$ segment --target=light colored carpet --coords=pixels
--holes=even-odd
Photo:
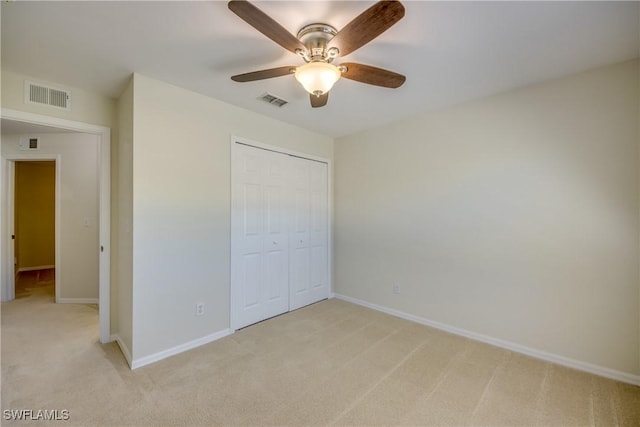
[[[337,300],[322,302],[253,326],[218,341],[131,372],[116,344],[99,345],[97,310],[93,305],[53,304],[51,282],[45,286],[32,285],[14,301],[2,304],[2,409],[69,409],[71,420],[51,423],[69,426],[132,425],[352,425],[525,426],[640,426],[640,388],[567,369],[446,333]],[[16,424],[2,420],[3,425]]]

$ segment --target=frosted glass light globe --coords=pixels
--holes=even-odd
[[[323,62],[311,62],[297,68],[295,72],[295,77],[298,81],[305,89],[308,92],[317,96],[323,95],[329,91],[341,76],[339,68],[331,64]]]

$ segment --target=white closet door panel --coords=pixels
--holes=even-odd
[[[310,283],[310,249],[309,245],[310,231],[310,196],[309,192],[310,186],[310,161],[298,158],[291,158],[290,180],[293,203],[290,245],[291,250],[290,265],[290,309],[296,309],[312,303]]]
[[[265,158],[264,193],[265,231],[263,237],[263,251],[265,259],[264,279],[266,283],[264,289],[263,302],[265,306],[265,318],[271,317],[289,311],[289,280],[288,275],[289,253],[288,230],[287,226],[288,218],[286,169],[288,160],[288,156],[263,150]]]
[[[286,260],[282,251],[270,251],[266,257],[266,268],[267,292],[266,299],[268,303],[273,303],[287,297],[288,285],[284,293],[281,284],[282,286],[283,278],[286,283],[287,279],[285,272],[287,271],[283,271],[283,266],[286,266]]]
[[[253,250],[259,250],[261,243],[261,236],[263,228],[262,187],[260,184],[252,182],[246,182],[241,185],[242,199],[241,205],[242,213],[241,233],[242,245],[245,250],[249,247],[253,247]]]
[[[312,291],[314,293],[320,293],[324,295],[324,290],[327,285],[327,250],[326,246],[315,246],[311,248],[311,266],[310,270],[311,278],[310,276]],[[318,300],[325,298],[328,296],[322,296],[316,300]]]
[[[292,260],[293,266],[291,278],[292,280],[292,289],[297,299],[298,298],[307,298],[306,296],[309,290],[309,252],[308,248],[297,248],[292,252],[293,262]]]
[[[260,286],[261,264],[261,255],[258,253],[251,253],[243,255],[242,277],[241,279],[244,284],[243,291],[243,308],[244,310],[255,308],[259,309],[260,302]]]
[[[235,219],[232,224],[232,233],[235,237],[232,243],[232,257],[234,261],[231,268],[232,282],[235,288],[232,292],[233,313],[236,320],[243,324],[249,324],[262,316],[263,310],[260,299],[260,279],[262,267],[261,246],[260,235],[263,229],[262,210],[262,186],[261,181],[263,166],[260,154],[244,150],[238,150],[232,161],[232,209]]]
[[[240,145],[234,147],[232,161],[232,250],[231,281],[232,327],[237,329],[287,311],[289,307],[288,268],[289,256],[286,224],[287,220],[285,163],[288,156]]]
[[[310,273],[311,302],[316,302],[329,297],[328,262],[328,184],[328,164],[317,162],[311,162],[310,167],[310,249],[311,264]]]
[[[242,259],[242,264],[238,280],[240,291],[240,308],[243,320],[249,324],[254,323],[260,320],[263,314],[263,310],[260,299],[260,291],[261,257],[259,253],[245,254]]]

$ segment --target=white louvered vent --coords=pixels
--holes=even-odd
[[[288,103],[289,102],[285,100],[271,94],[267,93],[264,93],[266,94],[261,95],[258,99],[271,104],[278,107],[282,107]]]
[[[25,102],[35,104],[44,105],[60,109],[71,110],[71,91],[59,88],[52,87],[42,84],[29,81],[25,81]]]

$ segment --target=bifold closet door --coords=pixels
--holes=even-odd
[[[327,298],[329,294],[328,265],[328,169],[327,163],[292,157],[291,162],[290,173],[292,208],[292,216],[290,232],[290,260],[289,267],[290,311]]]
[[[289,293],[288,270],[289,254],[287,190],[287,173],[290,156],[243,145],[237,144],[232,153],[232,204],[231,281],[232,285],[231,298],[232,328],[237,329],[289,311]]]

